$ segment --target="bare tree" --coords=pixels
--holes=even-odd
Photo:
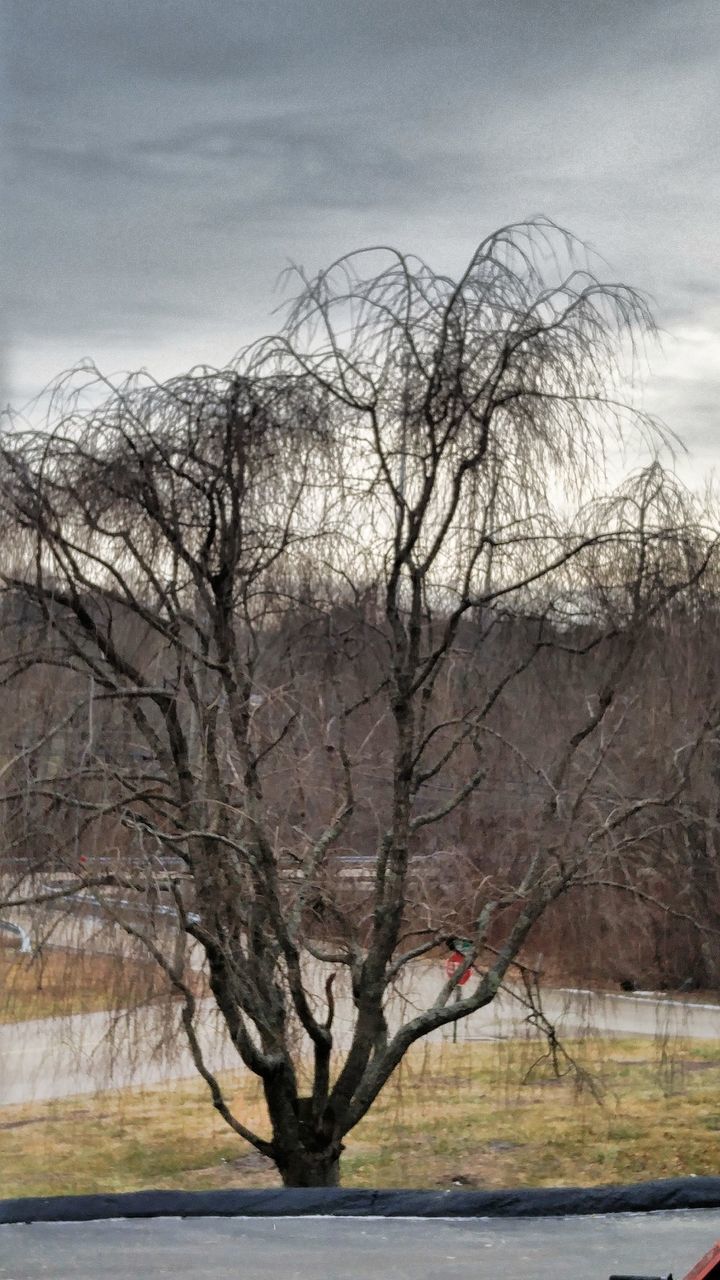
[[[690,727],[692,744],[679,759],[673,742],[635,788],[623,775],[622,744],[632,715],[643,648],[659,617],[703,578],[714,547],[686,495],[654,464],[604,502],[596,498],[610,437],[655,428],[625,403],[617,357],[652,327],[639,295],[571,264],[576,245],[550,224],[539,222],[502,230],[481,244],[457,282],[389,249],[353,254],[303,284],[283,332],[248,351],[227,371],[198,370],[162,385],[138,377],[106,391],[62,383],[46,430],[9,426],[2,443],[5,684],[21,683],[41,666],[58,674],[56,720],[40,726],[9,764],[4,802],[9,838],[26,853],[5,876],[7,906],[33,904],[36,911],[84,894],[153,956],[181,1001],[183,1030],[214,1105],[234,1131],[274,1161],[287,1185],[337,1183],[344,1137],[366,1113],[403,1057],[418,1039],[491,1003],[541,920],[562,897],[627,858],[683,796],[691,760],[717,719],[706,707]],[[233,1110],[201,1047],[200,966],[238,1058],[262,1080],[272,1133],[254,1133]],[[394,984],[454,933],[468,941],[463,964],[421,1008],[391,1011]],[[538,670],[566,698],[562,713],[538,728],[529,719],[531,676]],[[477,850],[477,832],[502,830],[501,789],[516,787],[523,820],[508,824],[495,850]],[[51,845],[39,854],[31,834],[40,828]],[[62,737],[62,763],[46,746]]]

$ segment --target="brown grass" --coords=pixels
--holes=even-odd
[[[159,994],[162,989],[162,978],[155,965],[98,953],[48,949],[39,956],[23,956],[13,949],[2,947],[0,951],[0,1023],[18,1022],[23,1020],[88,1012],[114,1006],[121,1007]]]
[[[542,1065],[529,1085],[519,1083],[538,1050],[530,1044],[431,1046],[410,1055],[368,1116],[349,1137],[343,1161],[343,1184],[353,1187],[404,1187],[588,1185],[684,1174],[716,1173],[720,1124],[720,1045],[634,1041],[586,1042],[579,1051],[604,1091],[602,1105],[570,1078],[558,1080]],[[214,1112],[200,1082],[186,1082],[148,1090],[103,1093],[95,1097],[0,1110],[0,1159],[4,1196],[179,1187],[194,1188],[269,1186],[279,1183],[273,1167],[233,1136]],[[226,1076],[224,1082],[237,1113],[247,1123],[266,1133],[266,1119],[260,1088],[251,1079]]]

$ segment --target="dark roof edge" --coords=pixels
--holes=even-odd
[[[0,1224],[167,1217],[291,1217],[310,1216],[453,1218],[462,1217],[537,1217],[720,1208],[720,1177],[685,1177],[627,1185],[586,1188],[538,1188],[515,1190],[386,1190],[306,1188],[196,1191],[150,1190],[125,1193],[7,1199],[0,1201]]]

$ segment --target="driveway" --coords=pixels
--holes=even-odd
[[[0,1026],[0,1105],[50,1099],[90,1093],[111,1087],[156,1083],[195,1075],[193,1063],[179,1033],[168,1036],[168,1017],[178,1016],[158,1008],[147,1008],[128,1019],[102,1012]],[[576,990],[547,990],[543,997],[546,1013],[566,1034],[580,1028],[603,1035],[683,1036],[696,1039],[720,1039],[720,1007],[651,996],[602,995]],[[526,1023],[527,1010],[511,995],[502,991],[496,1002],[458,1024],[459,1040],[500,1039],[532,1034]],[[409,974],[404,992],[395,997],[387,1010],[391,1030],[420,1007],[431,1004],[445,976],[441,966],[416,965]],[[219,1022],[212,1001],[199,1002],[200,1037],[213,1070],[242,1067]],[[338,983],[335,1025],[336,1045],[347,1048],[352,1033],[353,1011],[349,995]],[[453,1032],[445,1027],[427,1038],[434,1041],[447,1040]]]

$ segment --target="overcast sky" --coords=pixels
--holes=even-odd
[[[608,273],[650,291],[666,336],[648,396],[691,448],[694,474],[720,462],[720,250],[720,0],[261,0],[5,0],[4,37],[12,149],[6,227],[7,357],[3,398],[21,406],[60,370],[88,355],[110,371],[142,365],[163,376],[202,360],[221,364],[246,342],[277,325],[278,275],[290,259],[316,269],[344,250],[380,240],[420,254],[442,269],[460,270],[476,242],[500,224],[543,212],[592,242],[608,262]]]

